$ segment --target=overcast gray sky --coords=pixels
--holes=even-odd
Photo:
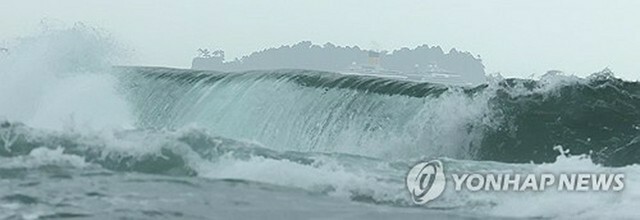
[[[481,55],[489,73],[498,71],[507,76],[527,76],[533,73],[541,74],[550,69],[558,69],[579,75],[585,75],[608,66],[620,76],[629,79],[640,79],[640,1],[628,0],[607,1],[603,0],[447,0],[440,1],[420,0],[296,0],[229,0],[225,1],[187,0],[40,0],[3,0],[0,6],[0,41],[34,33],[43,18],[71,24],[78,21],[108,30],[122,43],[135,50],[133,64],[181,67],[189,67],[196,48],[205,47],[224,49],[229,57],[241,56],[260,49],[308,40],[321,44],[328,42],[340,45],[358,45],[365,48],[388,49],[403,47],[414,47],[421,44],[440,45],[447,50],[453,47]]]

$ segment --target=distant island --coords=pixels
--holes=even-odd
[[[364,50],[356,46],[339,46],[329,43],[319,46],[307,40],[290,46],[286,45],[276,48],[271,48],[257,52],[229,61],[225,60],[225,53],[221,50],[212,51],[207,49],[199,49],[199,56],[193,59],[192,69],[203,70],[212,70],[229,72],[255,70],[274,69],[306,69],[347,73],[351,72],[372,75],[395,76],[407,76],[411,78],[422,77],[424,81],[431,81],[474,84],[484,82],[485,78],[484,66],[480,57],[467,52],[458,51],[454,48],[446,53],[438,46],[430,47],[426,45],[419,46],[413,49],[406,48],[390,51],[380,51]]]

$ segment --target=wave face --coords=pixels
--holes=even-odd
[[[461,159],[490,160],[509,162],[551,162],[557,154],[552,147],[561,145],[577,154],[591,154],[595,162],[616,167],[639,162],[637,150],[640,137],[640,84],[616,79],[608,72],[595,74],[586,79],[563,76],[548,76],[539,81],[515,79],[499,80],[475,87],[458,87],[361,76],[350,76],[334,73],[297,70],[260,71],[238,73],[224,73],[161,68],[123,67],[119,76],[123,81],[122,90],[134,106],[139,126],[145,128],[176,128],[195,123],[223,136],[241,140],[251,140],[271,148],[286,150],[350,153],[375,157],[406,158],[443,156]]]
[[[472,158],[474,154],[472,147],[478,145],[483,120],[488,120],[490,111],[486,109],[487,96],[472,89],[466,89],[358,76],[346,76],[335,73],[298,70],[259,71],[240,73],[222,73],[156,68],[122,68],[123,87],[124,92],[133,106],[140,128],[177,128],[193,123],[206,128],[216,134],[234,139],[254,141],[270,148],[285,150],[350,153],[377,157],[390,156],[396,158],[406,158],[414,155],[445,156],[460,158]]]

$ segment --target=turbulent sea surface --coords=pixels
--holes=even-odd
[[[276,70],[226,73],[151,67],[112,67],[104,56],[110,45],[90,31],[73,29],[22,40],[19,51],[0,60],[0,177],[0,219],[46,219],[72,217],[83,219],[385,219],[586,218],[640,218],[635,209],[640,199],[640,83],[621,80],[606,71],[583,78],[550,74],[538,80],[493,78],[483,85],[461,87],[305,70]],[[405,176],[414,163],[435,158],[442,160],[447,172],[470,173],[529,173],[606,172],[626,174],[624,191],[619,192],[455,192],[450,180],[442,196],[424,206],[413,205],[404,184]]]

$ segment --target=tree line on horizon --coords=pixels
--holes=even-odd
[[[303,41],[293,45],[285,45],[275,48],[264,49],[230,61],[226,61],[222,50],[211,51],[204,49],[200,49],[201,56],[194,58],[192,65],[192,69],[224,71],[241,71],[267,69],[308,69],[328,71],[346,71],[350,65],[366,65],[369,61],[369,50],[365,50],[357,46],[337,46],[331,43],[326,43],[321,46],[308,41]],[[471,81],[484,80],[485,75],[484,66],[479,56],[473,56],[470,52],[459,51],[453,48],[446,53],[438,46],[429,46],[425,44],[412,49],[405,47],[391,51],[380,51],[380,66],[386,69],[408,73],[423,71],[434,64],[443,69],[462,76]]]

